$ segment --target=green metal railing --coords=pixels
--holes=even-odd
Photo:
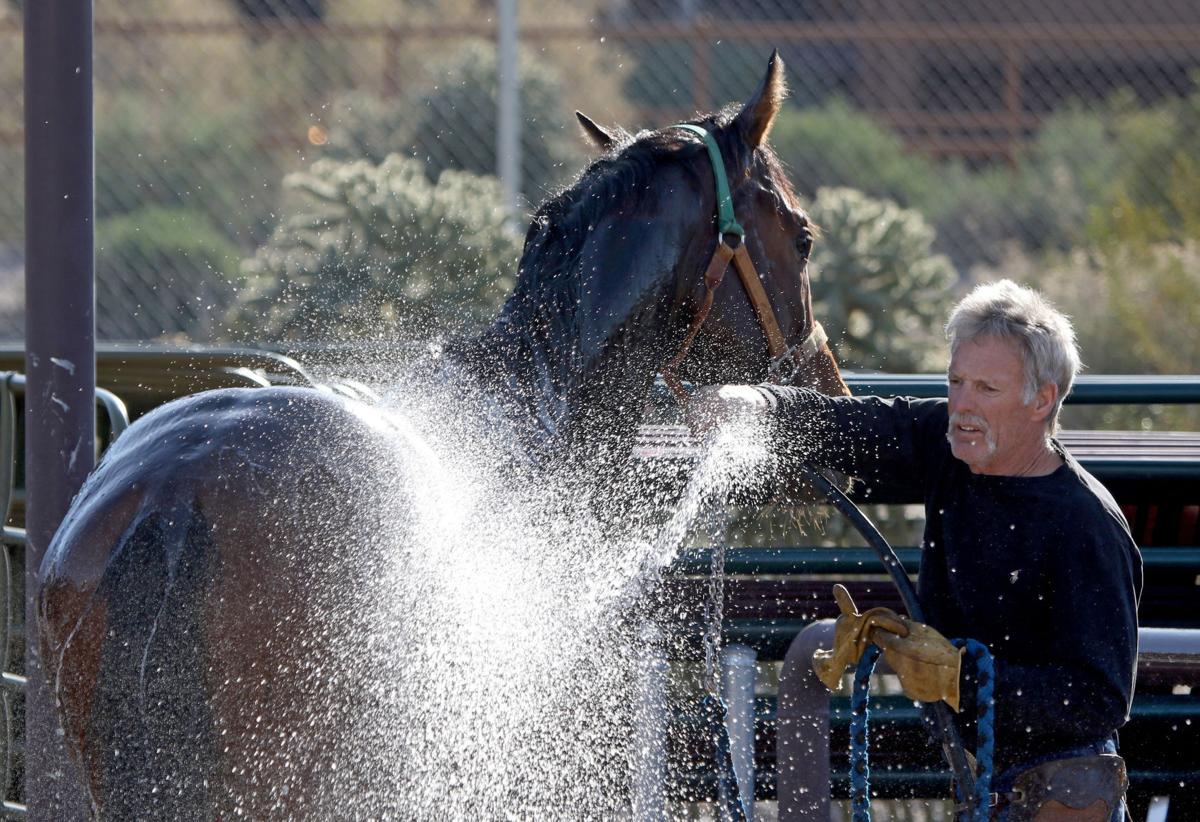
[[[1078,378],[1071,392],[1065,400],[1066,404],[1083,405],[1125,404],[1132,405],[1163,404],[1200,404],[1200,375],[1085,375]],[[934,397],[946,397],[946,379],[944,375],[913,374],[878,374],[859,372],[845,372],[843,376],[855,395]]]

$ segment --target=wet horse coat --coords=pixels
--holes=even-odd
[[[404,419],[334,393],[293,387],[210,391],[164,405],[132,426],[111,449],[76,500],[45,558],[40,604],[43,657],[70,744],[82,759],[96,815],[111,818],[287,818],[336,816],[344,797],[381,791],[378,770],[331,773],[342,752],[388,742],[344,733],[346,723],[384,697],[370,640],[385,567],[404,560],[406,510],[422,506],[421,492],[434,481],[422,443]],[[529,227],[516,288],[493,325],[478,337],[451,345],[431,369],[440,378],[474,388],[475,403],[454,413],[481,420],[525,476],[554,476],[565,466],[590,466],[598,494],[627,458],[642,400],[657,369],[676,351],[704,291],[701,277],[715,244],[713,176],[702,144],[686,132],[671,129],[631,138],[611,135],[587,120],[584,127],[605,152],[574,185],[542,206]],[[749,249],[783,331],[794,343],[814,327],[806,271],[812,231],[765,140],[783,94],[781,61],[773,58],[761,88],[744,107],[698,121],[718,139]],[[719,292],[680,376],[702,382],[758,381],[767,373],[766,343],[744,292],[734,280]],[[830,393],[846,393],[828,348],[821,349],[800,378]]]

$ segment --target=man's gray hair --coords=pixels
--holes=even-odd
[[[1056,431],[1059,411],[1081,368],[1081,363],[1074,330],[1068,317],[1060,312],[1038,292],[1006,279],[977,286],[953,308],[945,329],[952,355],[962,342],[990,336],[1015,341],[1021,348],[1024,371],[1023,401],[1030,404],[1041,385],[1050,382],[1058,387],[1057,403],[1048,421],[1051,433]]]

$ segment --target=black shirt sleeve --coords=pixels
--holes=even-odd
[[[933,446],[946,435],[948,419],[945,400],[929,399],[827,396],[808,389],[763,384],[759,389],[772,402],[774,446],[785,468],[805,462],[860,478],[868,483],[901,484],[922,490],[932,469],[930,456],[939,452]]]

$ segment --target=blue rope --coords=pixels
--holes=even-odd
[[[851,746],[850,773],[853,822],[870,822],[869,769],[869,691],[870,679],[881,651],[877,645],[869,644],[860,658],[855,673],[851,705],[850,741]]]
[[[726,722],[727,710],[725,703],[718,695],[706,694],[701,704],[703,714],[709,718],[710,732],[714,750],[718,796],[725,798],[725,811],[728,822],[746,822],[747,815],[742,803],[737,777],[733,766],[731,748]]]
[[[986,646],[972,638],[951,640],[956,647],[964,647],[975,666],[978,686],[976,703],[977,717],[977,755],[978,775],[975,780],[975,795],[981,799],[975,807],[966,813],[966,818],[972,822],[988,822],[990,810],[989,805],[994,759],[994,696],[995,676],[993,659]],[[869,763],[869,691],[870,679],[881,652],[878,646],[869,643],[856,668],[851,703],[850,743],[850,773],[852,808],[852,822],[870,822]],[[961,786],[956,786],[959,802],[963,801]]]
[[[994,722],[994,696],[995,678],[994,663],[987,646],[973,639],[955,639],[951,642],[957,647],[965,647],[975,667],[977,683],[977,694],[976,698],[977,724],[976,754],[978,769],[975,785],[975,795],[981,799],[968,818],[973,822],[988,822],[990,810],[989,802],[993,772],[995,735]],[[956,788],[960,803],[962,799],[961,789]]]

